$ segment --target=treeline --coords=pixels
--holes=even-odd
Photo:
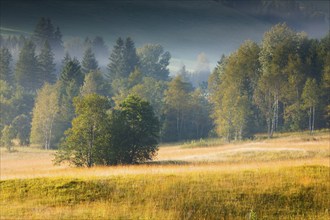
[[[207,137],[212,126],[212,122],[209,116],[210,110],[205,89],[196,89],[188,82],[184,81],[179,77],[172,80],[169,74],[168,66],[171,56],[160,44],[148,44],[136,49],[134,41],[130,38],[118,38],[108,59],[107,71],[102,71],[98,63],[97,57],[94,52],[99,44],[100,48],[104,42],[102,38],[98,37],[91,41],[87,39],[81,61],[67,53],[62,58],[60,66],[57,71],[54,55],[54,51],[63,50],[59,28],[53,28],[52,22],[48,19],[42,18],[38,23],[32,37],[20,37],[21,48],[17,59],[14,63],[10,50],[6,47],[16,37],[1,37],[1,121],[0,125],[2,145],[12,146],[12,140],[17,138],[21,145],[36,144],[46,149],[55,148],[64,140],[64,134],[72,125],[72,120],[76,117],[73,101],[75,97],[81,97],[91,94],[97,94],[108,98],[115,109],[131,94],[137,96],[150,103],[156,116],[161,123],[161,131],[158,136],[161,141],[174,141]]]
[[[247,40],[239,49],[228,56],[223,56],[210,76],[209,81],[194,87],[187,76],[189,73],[183,68],[177,76],[171,78],[168,67],[172,55],[159,44],[147,44],[137,49],[132,38],[118,38],[107,59],[108,63],[106,71],[100,67],[98,56],[105,60],[106,47],[102,38],[97,36],[94,40],[86,39],[83,55],[80,60],[68,53],[64,54],[60,65],[55,63],[54,51],[64,51],[59,28],[55,28],[49,19],[42,18],[38,23],[32,37],[20,37],[21,45],[17,59],[14,63],[11,52],[7,47],[14,37],[1,37],[0,72],[1,118],[0,125],[2,145],[11,146],[13,139],[18,139],[21,145],[35,144],[46,149],[58,147],[60,142],[64,143],[65,131],[72,127],[72,120],[77,116],[73,103],[74,98],[97,94],[108,99],[112,109],[117,109],[128,96],[132,95],[150,103],[154,113],[160,123],[159,140],[163,142],[182,141],[192,139],[198,139],[216,135],[230,140],[254,137],[255,132],[268,132],[270,138],[275,131],[294,131],[327,127],[330,113],[329,97],[330,77],[330,39],[329,35],[320,40],[310,39],[302,33],[296,33],[284,24],[277,25],[265,33],[261,45]]]
[[[330,84],[330,34],[320,40],[310,39],[303,33],[296,33],[285,24],[278,24],[265,33],[260,45],[248,40],[240,46],[238,50],[226,57],[222,57],[209,79],[210,100],[213,105],[213,116],[217,132],[220,136],[225,137],[229,140],[250,137],[257,132],[267,132],[270,138],[275,131],[296,131],[308,129],[312,132],[316,128],[328,127],[330,112],[329,92]]]

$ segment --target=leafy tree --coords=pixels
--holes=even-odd
[[[246,41],[238,50],[226,58],[222,57],[216,69],[210,77],[209,82],[210,82],[211,100],[214,107],[213,117],[215,121],[217,133],[221,136],[227,138],[228,142],[232,139],[240,139],[249,136],[253,133],[252,127],[256,127],[255,109],[253,105],[253,98],[255,89],[259,76],[259,64],[258,59],[259,53],[259,49],[258,45],[250,41]]]
[[[53,85],[46,83],[37,93],[35,104],[32,114],[33,114],[32,118],[31,139],[31,143],[43,145],[41,147],[47,150],[54,146],[54,125],[58,119],[60,109],[59,102],[59,84]]]
[[[257,104],[262,111],[266,119],[268,127],[268,135],[270,138],[279,126],[280,106],[283,100],[283,88],[285,88],[288,77],[285,70],[289,60],[289,56],[297,52],[297,34],[285,24],[278,24],[273,27],[267,32],[264,35],[262,42],[259,59],[261,66],[261,71],[262,73],[259,82],[258,90],[259,94],[257,94],[258,98]],[[265,94],[268,97],[260,97]],[[267,108],[264,107],[260,105],[267,105]]]
[[[203,138],[207,137],[209,132],[213,126],[213,125],[212,121],[210,117],[211,113],[211,106],[201,88],[197,88],[196,90],[192,92],[191,97],[192,97],[191,102],[191,119],[192,127],[191,125],[192,130],[190,133],[192,134],[195,139]]]
[[[191,99],[190,94],[192,90],[192,85],[189,83],[183,82],[181,77],[177,76],[169,82],[168,87],[164,94],[165,105],[164,110],[166,114],[164,133],[165,140],[175,141],[184,139],[185,135],[185,129],[186,123],[189,119],[190,99]]]
[[[12,57],[8,49],[4,47],[3,46],[0,50],[0,79],[5,81],[12,86],[14,78],[13,73],[11,67]]]
[[[319,101],[320,93],[319,88],[315,79],[310,79],[309,77],[306,82],[303,90],[302,97],[305,109],[307,109],[310,111],[308,112],[309,118],[309,129],[311,133],[313,133],[315,124],[315,109]]]
[[[329,93],[330,89],[330,51],[327,57],[327,60],[324,66],[324,68],[322,80],[322,86],[325,103],[325,117],[329,123],[330,115],[330,97]],[[329,124],[328,125],[329,127]]]
[[[153,108],[156,116],[157,116],[160,120],[163,113],[164,103],[164,91],[165,91],[167,87],[166,82],[162,81],[158,81],[155,79],[151,77],[144,77],[141,83],[137,84],[130,90],[130,94],[132,94],[138,96],[144,100],[149,102],[150,104]]]
[[[23,114],[22,114],[18,116],[12,121],[12,126],[14,130],[15,135],[18,139],[21,146],[25,146],[29,145],[30,141],[29,142],[30,134],[31,127],[30,126],[31,120],[27,115]]]
[[[114,160],[109,162],[116,164],[131,164],[144,162],[148,160],[151,160],[158,150],[159,122],[153,111],[151,105],[147,102],[138,97],[130,95],[119,105],[119,109],[111,114],[111,141],[113,156]]]
[[[25,89],[25,91],[30,92],[34,92],[39,88],[41,87],[42,81],[39,65],[37,57],[35,53],[35,46],[32,41],[26,41],[19,55],[19,58],[16,65],[15,74],[15,78],[17,83]]]
[[[98,70],[98,64],[95,58],[95,56],[93,52],[92,51],[91,47],[89,47],[85,50],[82,62],[82,72],[85,74],[89,72]]]
[[[6,147],[9,152],[13,151],[12,150],[12,148],[13,144],[12,141],[14,138],[15,137],[14,132],[12,126],[8,125],[6,125],[1,132],[2,136],[1,134],[1,144]]]
[[[47,40],[46,40],[44,44],[38,57],[39,66],[40,68],[40,75],[41,79],[39,79],[43,82],[54,83],[56,80],[56,76],[54,73],[55,70],[54,55]]]
[[[110,104],[107,98],[94,94],[90,94],[83,97],[75,97],[74,102],[76,116],[72,122],[72,128],[69,128],[66,132],[66,136],[65,140],[62,144],[59,151],[57,152],[55,162],[60,163],[66,161],[76,166],[85,166],[90,167],[97,164],[107,164],[107,147],[109,147],[110,133],[109,132],[107,111],[110,109]]]
[[[163,50],[165,49],[160,45],[158,44],[147,44],[137,50],[137,52],[140,62],[140,68],[141,72],[145,74],[146,76],[153,77],[158,80],[168,80],[169,75],[169,71],[167,67],[168,67],[171,56],[169,52]]]
[[[89,94],[93,94],[93,93],[105,96],[108,95],[108,89],[109,91],[108,85],[105,81],[103,76],[101,72],[97,71],[93,71],[85,75],[85,78],[84,83],[80,89],[80,94],[84,96],[85,95]]]

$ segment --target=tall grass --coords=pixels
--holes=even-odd
[[[57,218],[68,219],[74,218],[79,219],[246,219],[252,215],[258,219],[328,219],[330,203],[329,180],[330,167],[322,166],[302,166],[293,168],[273,168],[254,170],[235,171],[231,173],[218,171],[183,173],[179,174],[127,175],[102,178],[49,178],[5,180],[0,182],[1,188],[0,204],[1,208],[1,219],[53,219]]]

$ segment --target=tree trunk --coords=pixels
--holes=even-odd
[[[313,115],[312,121],[312,125],[311,132],[312,134],[314,132],[315,118],[315,106],[313,106],[313,111],[312,115]]]
[[[309,130],[311,134],[312,131],[312,107],[310,107],[309,116]]]

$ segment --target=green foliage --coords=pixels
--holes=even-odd
[[[6,81],[8,84],[12,85],[13,83],[14,78],[11,65],[12,59],[12,57],[8,49],[3,47],[1,47],[0,52],[0,80]]]
[[[66,131],[66,138],[56,156],[56,163],[67,161],[76,166],[85,166],[89,167],[99,164],[106,165],[139,163],[147,160],[151,160],[157,150],[159,127],[158,119],[154,115],[153,110],[149,103],[134,96],[130,96],[121,103],[117,110],[113,110],[109,115],[110,104],[107,98],[94,94],[90,94],[82,97],[76,97],[74,103],[76,116],[72,122],[72,127]]]
[[[31,118],[24,114],[22,114],[18,116],[14,118],[14,119],[12,122],[12,126],[14,130],[15,135],[18,139],[21,146],[25,146],[29,145],[30,141],[29,142],[30,137],[31,123]]]
[[[54,55],[49,44],[47,40],[46,40],[44,44],[38,57],[38,61],[40,69],[40,75],[41,79],[39,79],[43,82],[55,83],[56,79],[56,76],[54,72],[55,70]]]
[[[82,62],[82,71],[85,75],[86,74],[92,71],[97,71],[98,69],[98,62],[96,61],[94,53],[92,51],[91,47],[89,47],[85,50]]]
[[[138,84],[135,85],[130,91],[131,94],[136,95],[149,102],[152,107],[153,107],[155,114],[158,118],[161,118],[164,104],[164,91],[165,91],[167,87],[166,82],[162,81],[158,81],[155,79],[151,77],[144,77],[142,81]]]
[[[257,120],[255,119],[256,109],[253,105],[254,90],[256,86],[259,76],[258,70],[260,65],[258,59],[260,48],[253,42],[247,41],[234,53],[227,58],[222,58],[222,60],[210,79],[210,83],[212,88],[211,99],[214,106],[214,110],[213,117],[215,121],[217,132],[219,136],[224,137],[229,141],[233,139],[241,139],[250,136],[255,126]]]
[[[83,84],[84,76],[81,70],[81,67],[79,62],[76,58],[72,59],[69,57],[67,57],[64,64],[65,64],[60,75],[60,81],[66,86],[67,86],[72,82],[78,87],[82,85]]]
[[[72,120],[72,128],[70,128],[65,132],[66,136],[65,140],[61,145],[60,149],[56,155],[56,163],[60,163],[66,160],[76,166],[85,166],[90,167],[96,164],[107,164],[107,149],[109,145],[110,136],[107,117],[107,111],[110,107],[109,99],[95,94],[90,94],[83,97],[76,97],[74,100],[74,104],[76,117]]]
[[[32,119],[31,138],[31,143],[40,145],[46,150],[51,148],[55,146],[59,140],[56,140],[56,134],[54,134],[54,130],[56,126],[56,124],[59,119],[59,113],[60,109],[59,100],[59,84],[52,85],[45,83],[44,85],[37,93],[35,104],[32,114],[33,114]]]
[[[84,96],[85,95],[89,94],[93,94],[93,93],[105,96],[108,95],[109,92],[108,91],[110,90],[108,85],[104,79],[104,78],[101,72],[99,71],[94,71],[87,73],[85,76],[84,82],[80,89],[80,94]]]
[[[50,18],[41,17],[38,22],[33,33],[32,38],[35,43],[41,48],[45,43],[47,41],[50,45],[52,49],[58,51],[63,49],[62,46],[62,35],[60,30],[58,26],[55,28]]]
[[[15,72],[15,79],[18,84],[19,85],[23,87],[25,91],[34,93],[37,89],[41,87],[42,83],[41,73],[37,57],[35,53],[35,46],[33,42],[31,41],[26,41],[21,51],[20,50],[19,58],[16,65]]]
[[[119,78],[127,78],[130,74],[137,66],[139,61],[137,55],[136,56],[136,51],[134,43],[131,38],[126,38],[125,42],[122,38],[118,38],[115,45],[109,58],[110,62],[108,65],[109,72],[108,75],[109,80],[112,81]]]
[[[12,147],[13,145],[12,141],[15,137],[15,133],[13,127],[9,125],[6,125],[1,132],[1,145],[6,147],[8,151],[12,151]]]
[[[171,57],[170,53],[166,51],[166,53],[161,45],[157,44],[147,44],[140,48],[137,51],[140,62],[140,68],[142,73],[149,77],[152,77],[158,80],[168,80],[169,76],[169,71],[167,67],[169,65],[169,61]]]
[[[158,118],[156,117],[150,104],[138,97],[130,95],[119,105],[119,109],[111,114],[111,119],[112,147],[115,157],[113,163],[116,164],[131,164],[144,162],[152,159],[158,150],[159,124]]]

